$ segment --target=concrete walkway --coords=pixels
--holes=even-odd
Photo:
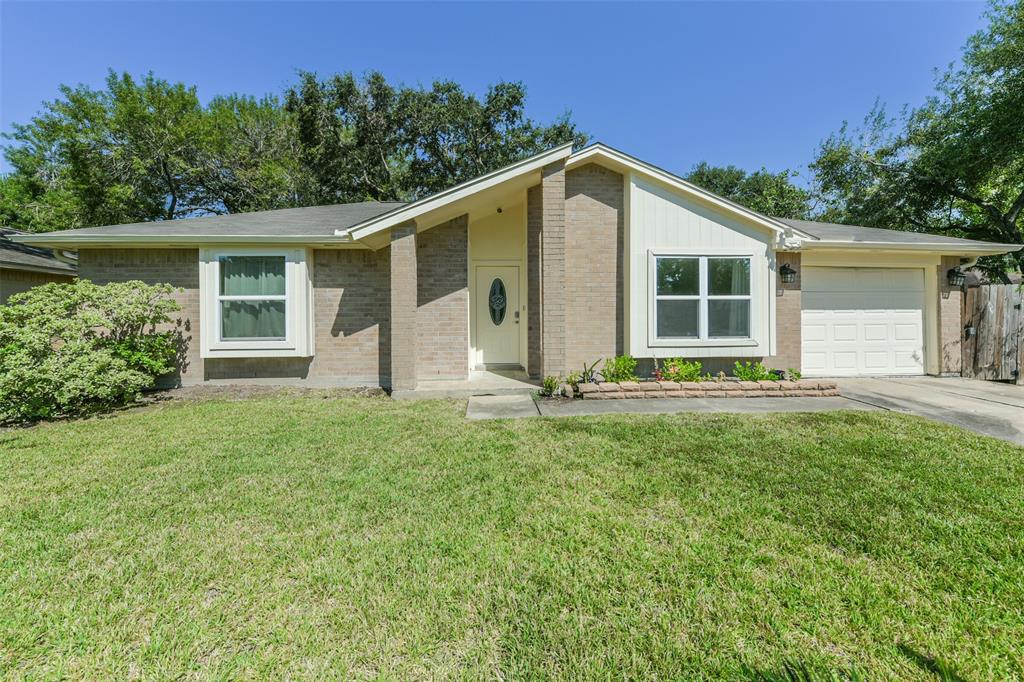
[[[686,412],[721,412],[744,413],[803,412],[841,410],[886,410],[913,414],[958,426],[982,434],[1024,445],[1024,386],[1019,386],[957,378],[914,377],[910,378],[862,378],[837,380],[843,397],[813,398],[670,399],[593,401],[573,400],[536,402],[528,395],[470,397],[466,416],[470,419],[489,419],[543,416],[551,417],[614,414],[666,414]]]

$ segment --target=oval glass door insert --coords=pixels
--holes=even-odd
[[[496,326],[500,326],[505,318],[507,305],[507,298],[505,286],[503,282],[500,278],[495,278],[491,284],[488,297],[489,314],[492,321]]]

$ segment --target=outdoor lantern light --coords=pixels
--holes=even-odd
[[[948,282],[951,287],[962,287],[966,281],[966,275],[957,267],[948,270],[947,275]]]
[[[787,262],[780,267],[779,272],[781,282],[787,284],[796,282],[797,273]]]

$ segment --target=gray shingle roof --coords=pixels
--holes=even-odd
[[[867,243],[923,245],[976,246],[993,245],[988,242],[937,235],[926,233],[810,221],[779,218],[781,222],[824,241],[854,243],[863,242]]]
[[[0,267],[18,270],[18,269],[62,273],[74,275],[76,271],[74,267],[56,258],[50,249],[30,246],[13,242],[8,239],[8,235],[25,234],[19,231],[9,228],[0,228]]]
[[[336,229],[344,229],[402,206],[403,202],[360,202],[355,203],[272,210],[173,220],[148,222],[66,230],[56,234],[63,236],[149,236],[186,237],[200,235],[207,237],[309,237],[313,239],[328,236],[333,237]]]

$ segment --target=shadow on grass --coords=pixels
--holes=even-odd
[[[900,652],[912,662],[922,669],[935,675],[937,679],[946,682],[966,682],[965,678],[961,676],[949,665],[933,657],[923,654],[904,644],[896,646]]]
[[[744,665],[743,670],[744,678],[753,682],[861,682],[867,679],[854,668],[847,670],[831,670],[825,667],[813,666],[801,661],[784,660],[778,668],[772,669],[760,668]],[[966,682],[965,678],[961,676],[949,665],[933,657],[921,653],[909,646],[901,644],[896,647],[906,658],[924,671],[933,675],[942,682]]]

